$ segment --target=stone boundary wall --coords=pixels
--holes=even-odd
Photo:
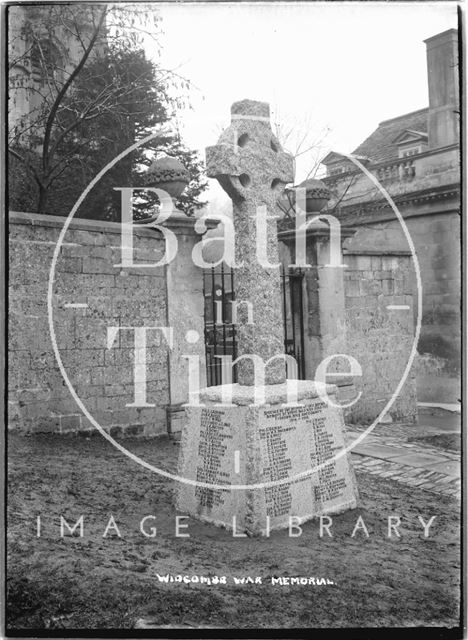
[[[356,390],[363,392],[360,400],[347,412],[352,422],[370,423],[374,421],[394,392],[403,374],[411,351],[415,329],[413,311],[414,271],[410,252],[396,252],[386,254],[380,251],[344,252],[343,260],[348,268],[344,270],[345,312],[347,343],[347,353],[355,357],[362,367],[362,378],[354,378]],[[416,422],[417,408],[415,374],[414,365],[403,387],[389,412],[394,421]],[[388,309],[389,305],[409,307],[406,309]]]
[[[56,339],[65,370],[76,392],[92,416],[112,435],[154,435],[166,432],[166,408],[169,403],[168,348],[160,331],[147,332],[147,403],[155,406],[127,407],[134,399],[134,331],[119,331],[112,346],[107,348],[107,326],[168,326],[166,267],[122,269],[113,265],[121,263],[121,229],[120,224],[74,219],[65,235],[56,266],[53,307]],[[86,431],[94,429],[75,402],[61,374],[53,352],[47,314],[47,289],[53,251],[66,218],[26,213],[10,213],[9,226],[8,407],[9,428],[25,433]],[[164,255],[165,243],[159,231],[135,227],[133,239],[135,263],[157,262]],[[87,304],[86,308],[73,308],[66,306],[75,303]]]

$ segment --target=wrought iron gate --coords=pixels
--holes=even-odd
[[[236,330],[232,315],[233,311],[231,302],[235,301],[234,288],[234,271],[221,265],[219,267],[205,270],[203,275],[204,285],[205,315],[205,338],[207,381],[208,386],[222,384],[222,360],[215,357],[221,355],[231,355],[233,360],[237,358],[236,343]],[[304,271],[299,270],[286,270],[283,266],[281,275],[282,289],[282,306],[284,329],[284,339],[285,353],[294,357],[297,364],[293,367],[288,364],[288,378],[305,379],[304,336],[303,290]],[[230,373],[226,371],[224,375],[224,381],[229,380]],[[232,382],[236,381],[235,366],[232,375]]]

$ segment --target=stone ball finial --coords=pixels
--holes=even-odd
[[[298,185],[298,188],[305,188],[306,194],[306,213],[317,213],[322,210],[330,199],[331,195],[329,188],[320,180],[316,179],[307,179]]]
[[[173,198],[178,198],[183,192],[190,180],[190,175],[188,171],[178,159],[168,156],[155,160],[150,166],[145,177],[145,184],[165,191]]]

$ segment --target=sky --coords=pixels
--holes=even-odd
[[[350,152],[375,129],[380,121],[425,107],[428,103],[425,39],[445,30],[457,27],[457,5],[452,2],[367,3],[315,2],[241,2],[237,3],[159,3],[163,32],[160,64],[188,78],[194,87],[188,92],[193,109],[180,114],[181,131],[188,145],[199,150],[204,158],[204,148],[216,142],[223,127],[229,124],[230,104],[245,97],[270,102],[273,125],[280,124],[280,135],[290,134],[283,145],[294,153],[303,138],[302,151],[312,144],[320,148],[297,158],[296,183],[306,177],[314,164],[330,150]],[[152,46],[148,44],[148,56],[155,56]]]

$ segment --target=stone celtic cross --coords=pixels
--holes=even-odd
[[[280,266],[269,267],[261,265],[257,258],[256,248],[258,207],[266,207],[267,216],[277,216],[279,212],[276,202],[285,184],[292,182],[294,178],[294,158],[283,150],[271,129],[269,104],[261,102],[244,100],[231,105],[231,124],[221,135],[217,145],[206,148],[207,173],[209,177],[215,177],[233,201],[233,218],[236,237],[236,263],[240,265],[235,272],[236,300],[250,302],[253,306],[253,323],[249,324],[246,305],[239,305],[237,330],[238,356],[249,354],[258,355],[266,362],[275,355],[284,354],[284,335],[281,300]],[[270,265],[278,265],[279,257],[276,222],[268,219],[267,230],[267,257]],[[279,358],[266,368],[265,384],[276,384],[284,382],[286,378],[285,361]],[[254,365],[248,358],[238,363],[238,382],[243,385],[254,385]]]

